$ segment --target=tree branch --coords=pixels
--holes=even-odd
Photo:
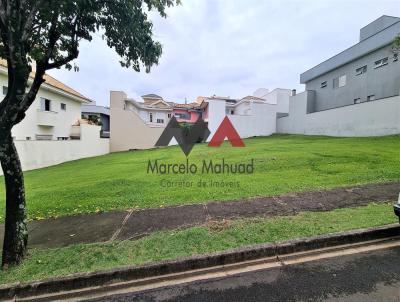
[[[0,1],[0,19],[2,24],[5,25],[7,23],[6,20],[7,19],[6,16],[6,8],[4,4],[4,1]]]
[[[73,60],[77,58],[79,53],[77,47],[73,50],[74,51],[67,56],[61,59],[51,63],[48,63],[46,67],[46,70],[50,70],[55,68],[59,68]]]
[[[25,93],[24,97],[23,98],[19,107],[20,112],[25,112],[30,106],[34,101],[41,85],[45,80],[44,79],[45,70],[41,62],[37,67],[33,81],[28,93]],[[22,115],[18,117],[17,122],[18,124],[24,117],[24,115]]]
[[[67,56],[54,62],[50,63],[47,62],[46,70],[54,69],[55,68],[59,68],[64,65],[77,58],[79,53],[78,48],[77,28],[81,15],[78,13],[71,28],[71,40],[69,49],[68,54]]]
[[[49,39],[47,47],[47,51],[43,60],[44,67],[45,66],[46,66],[54,50],[54,48],[59,37],[59,34],[57,34],[57,23],[58,17],[59,15],[57,11],[55,11],[52,17],[51,23],[49,31],[48,38]]]
[[[30,13],[25,23],[24,28],[22,32],[22,36],[21,38],[22,42],[24,42],[28,39],[29,35],[31,32],[32,26],[35,16],[38,11],[40,6],[43,4],[43,0],[38,0],[35,4],[31,9]]]

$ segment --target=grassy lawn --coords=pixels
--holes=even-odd
[[[147,163],[149,159],[173,163],[185,163],[186,159],[178,146],[155,150],[116,153],[98,157],[70,162],[47,168],[25,172],[27,202],[30,219],[34,219],[117,209],[156,207],[188,203],[196,203],[214,200],[227,200],[258,196],[268,196],[291,192],[323,189],[349,185],[400,180],[400,136],[394,136],[371,138],[336,138],[293,135],[276,135],[271,137],[247,139],[245,148],[232,148],[227,142],[221,148],[210,148],[203,144],[195,146],[189,158],[190,162],[200,163],[203,159],[211,159],[217,161],[224,158],[231,163],[247,161],[254,158],[255,173],[248,175],[209,175],[205,174],[187,175],[147,175]],[[200,180],[211,181],[238,181],[240,186],[238,189],[224,188],[199,188],[195,186],[183,189],[178,187],[166,189],[159,184],[164,179],[176,181],[188,180],[196,183]],[[0,178],[0,221],[4,220],[5,196],[3,178]]]
[[[397,222],[397,218],[393,213],[392,204],[372,203],[367,206],[349,209],[340,209],[328,212],[309,212],[290,217],[280,217],[272,219],[247,219],[208,224],[204,226],[165,232],[158,232],[136,241],[126,241],[100,244],[80,245],[48,250],[30,250],[30,254],[22,265],[0,273],[0,283],[10,283],[16,281],[36,280],[48,277],[66,275],[79,272],[86,272],[117,267],[127,265],[132,265],[224,250],[249,245],[331,233],[347,230],[389,224]]]

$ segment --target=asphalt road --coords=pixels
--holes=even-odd
[[[198,301],[217,302],[230,301],[313,301],[355,301],[370,302],[387,301],[400,302],[400,247],[387,249],[362,253],[269,269],[245,273],[219,279],[207,280],[127,294],[92,300],[90,301],[187,301],[193,302]]]

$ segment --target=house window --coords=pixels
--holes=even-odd
[[[52,135],[41,135],[37,134],[36,137],[37,140],[52,140]]]
[[[361,98],[355,98],[354,100],[354,104],[358,104],[361,103]]]
[[[339,87],[342,87],[346,85],[346,81],[347,79],[346,75],[343,75],[339,77]]]
[[[27,141],[31,140],[31,137],[27,136],[29,137],[26,137],[26,139]]]
[[[190,119],[190,114],[188,113],[176,113],[173,115],[179,119],[184,119],[186,120]]]
[[[334,89],[338,88],[338,78],[334,78],[333,81],[333,87]]]
[[[42,111],[51,111],[51,100],[45,98],[41,98],[40,109]]]
[[[334,79],[333,80],[333,86],[336,90],[336,88],[344,87],[346,84],[347,79],[346,75],[343,75]]]
[[[61,110],[65,110],[64,111],[66,110],[66,104],[65,103],[61,103]]]
[[[59,141],[63,141],[68,140],[68,137],[57,137],[58,142]]]
[[[320,87],[323,88],[327,87],[327,81],[323,81],[325,82],[322,82]]]
[[[370,95],[367,97],[367,101],[374,101],[375,99],[375,95]]]
[[[157,123],[162,124],[164,123],[164,119],[157,119]]]
[[[3,86],[2,89],[3,95],[6,95],[8,91],[8,87],[7,86]]]
[[[170,114],[172,113],[168,113],[167,117],[170,119],[172,115]]]
[[[364,66],[356,69],[356,76],[364,74],[367,72],[367,65]]]
[[[51,101],[47,99],[45,99],[45,111],[51,111]]]
[[[375,63],[374,68],[378,68],[384,66],[388,64],[388,57],[381,59],[377,61],[375,61]]]
[[[153,113],[149,113],[149,120],[152,124],[153,120]]]

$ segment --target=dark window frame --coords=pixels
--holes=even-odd
[[[375,61],[374,65],[374,69],[380,68],[384,66],[388,65],[389,61],[389,59],[390,58],[387,57],[383,58],[379,60]]]
[[[174,116],[180,119],[189,120],[190,120],[191,116],[190,113],[185,113],[177,112],[179,113],[174,113]]]
[[[44,106],[45,111],[46,111],[50,112],[51,110],[51,100],[45,98],[45,108]]]
[[[356,69],[356,76],[357,76],[367,73],[367,65],[365,65]]]

